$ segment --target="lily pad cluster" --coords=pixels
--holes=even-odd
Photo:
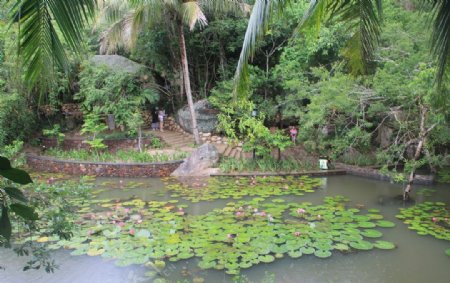
[[[450,211],[444,202],[425,202],[408,208],[400,208],[400,214],[395,217],[401,220],[406,224],[407,224],[409,229],[414,230],[420,235],[430,235],[438,239],[450,241]]]
[[[395,244],[377,239],[383,235],[377,228],[394,226],[392,222],[385,221],[376,209],[363,213],[360,209],[347,207],[347,200],[343,197],[326,198],[323,205],[313,205],[309,203],[285,202],[282,198],[269,201],[259,196],[249,201],[229,202],[226,206],[203,215],[187,215],[184,211],[185,205],[179,205],[177,200],[147,202],[140,199],[133,199],[123,202],[108,200],[75,200],[80,212],[73,220],[77,227],[72,238],[68,240],[48,237],[45,230],[35,240],[48,243],[50,248],[55,249],[63,248],[73,249],[72,255],[84,254],[114,259],[118,265],[143,264],[159,271],[164,268],[166,261],[179,261],[196,257],[200,259],[199,268],[224,270],[229,274],[238,274],[240,270],[262,263],[268,263],[285,256],[296,258],[306,255],[313,255],[320,258],[330,257],[334,251],[349,252],[353,250],[390,249],[395,248]],[[98,212],[91,212],[94,204],[98,208]]]
[[[300,196],[307,192],[314,192],[322,183],[321,179],[304,176],[297,178],[290,176],[286,177],[272,176],[259,176],[250,178],[243,177],[237,178],[212,178],[207,185],[196,188],[178,183],[167,183],[167,189],[172,193],[170,197],[179,197],[193,202],[208,201],[219,199],[240,199],[246,196],[256,196],[265,197],[289,195],[295,195]]]

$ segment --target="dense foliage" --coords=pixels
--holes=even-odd
[[[114,114],[115,121],[118,126],[129,126],[127,121],[131,120],[132,114],[141,111],[146,103],[155,103],[159,100],[159,95],[151,86],[150,82],[146,81],[146,76],[137,74],[135,75],[118,70],[112,70],[105,67],[94,67],[86,64],[80,74],[80,90],[75,97],[81,103],[83,112],[87,115],[92,113],[98,115]]]

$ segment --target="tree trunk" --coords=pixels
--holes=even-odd
[[[139,152],[142,152],[142,130],[140,125],[138,128],[138,146]]]
[[[414,160],[415,161],[419,159],[423,147],[426,141],[426,138],[428,131],[425,127],[425,122],[427,114],[428,109],[425,107],[421,106],[421,114],[420,129],[417,147],[413,158]],[[416,168],[414,167],[413,167],[409,175],[408,182],[407,186],[405,187],[403,197],[404,200],[408,200],[410,196],[409,195],[412,189],[412,187],[415,175]]]
[[[413,168],[409,175],[408,182],[407,186],[405,187],[404,192],[403,198],[404,200],[408,200],[409,199],[409,195],[412,189],[412,187],[415,175],[416,168]],[[418,144],[415,152],[414,159],[415,160],[419,159],[423,146],[425,142],[425,137],[421,137]]]
[[[181,62],[183,70],[183,76],[186,95],[188,103],[189,110],[191,116],[192,130],[196,144],[199,145],[201,142],[197,126],[196,116],[195,112],[190,83],[189,73],[185,42],[184,35],[183,25],[180,20],[178,24],[179,30],[179,42],[180,46]]]

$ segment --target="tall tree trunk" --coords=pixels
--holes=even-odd
[[[199,145],[201,142],[197,126],[196,116],[193,102],[190,82],[188,66],[184,34],[183,25],[180,20],[178,24],[179,30],[179,43],[180,47],[181,61],[183,72],[183,76],[186,95],[189,109],[191,117],[192,130],[196,144]]]

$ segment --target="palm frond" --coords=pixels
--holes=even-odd
[[[132,14],[127,14],[129,15],[124,16],[119,20],[112,24],[107,30],[102,33],[100,40],[100,54],[112,54],[117,52],[120,48],[124,48],[128,49],[132,48],[133,44],[135,41],[133,38],[133,31],[132,22],[133,24]]]
[[[116,21],[114,17],[102,19],[108,24],[109,28],[103,32],[100,41],[100,54],[109,53],[107,54],[116,53],[119,48],[132,49],[136,44],[139,34],[146,25],[157,24],[162,18],[163,12],[169,0],[121,0],[128,2],[128,4],[120,15]],[[108,20],[115,20],[115,21],[108,22]]]
[[[96,20],[96,25],[107,24],[117,22],[126,14],[127,14],[130,9],[130,2],[125,0],[103,0],[99,2],[99,11],[98,16]]]
[[[440,88],[443,83],[446,76],[446,70],[450,63],[450,0],[433,0],[432,3],[433,18],[431,42],[432,54],[436,61],[437,67],[437,71],[436,80]]]
[[[12,11],[11,21],[20,25],[18,38],[19,42],[19,48],[18,53],[23,59],[25,70],[25,80],[30,87],[34,85],[40,80],[42,83],[44,77],[51,78],[52,69],[52,65],[58,65],[67,71],[68,67],[68,60],[63,45],[54,25],[56,24],[61,32],[65,41],[73,51],[81,51],[82,32],[87,20],[93,16],[95,11],[95,0],[77,0],[69,1],[47,0],[24,0],[17,2]]]
[[[353,34],[343,51],[344,56],[348,59],[350,68],[354,74],[366,73],[369,65],[373,60],[375,50],[379,42],[381,29],[382,5],[382,0],[312,0],[308,9],[304,16],[299,28],[313,25],[317,32],[320,28],[321,23],[333,20],[346,23]]]
[[[310,0],[309,6],[304,15],[296,31],[297,34],[301,28],[308,27],[314,27],[316,34],[319,34],[319,29],[320,31],[321,24],[330,18],[329,7],[332,1],[333,0]]]
[[[204,11],[213,12],[219,12],[220,14],[243,15],[249,13],[249,8],[252,7],[241,0],[219,0],[221,1],[213,0],[198,0],[199,4]]]
[[[356,1],[346,1],[340,5],[336,5],[336,14],[335,14],[339,21],[350,23],[350,28],[354,27],[357,30],[355,32],[360,40],[358,49],[350,47],[350,45],[355,43],[350,41],[343,53],[347,55],[352,73],[357,74],[362,74],[367,73],[369,64],[373,61],[375,50],[379,43],[381,28],[381,10],[378,10],[379,5],[373,0],[358,0]],[[363,64],[357,62],[352,58],[359,57]]]
[[[254,54],[257,40],[263,37],[268,28],[269,23],[274,13],[281,11],[288,5],[289,1],[287,0],[257,0],[254,4],[245,35],[243,45],[234,78],[235,84],[233,96],[242,95],[247,91],[249,74],[248,65],[248,61]]]
[[[206,17],[203,12],[198,2],[196,1],[191,1],[187,2],[183,2],[181,6],[181,11],[183,22],[187,23],[191,31],[194,27],[196,23],[198,23],[200,27],[206,26],[208,23]]]

